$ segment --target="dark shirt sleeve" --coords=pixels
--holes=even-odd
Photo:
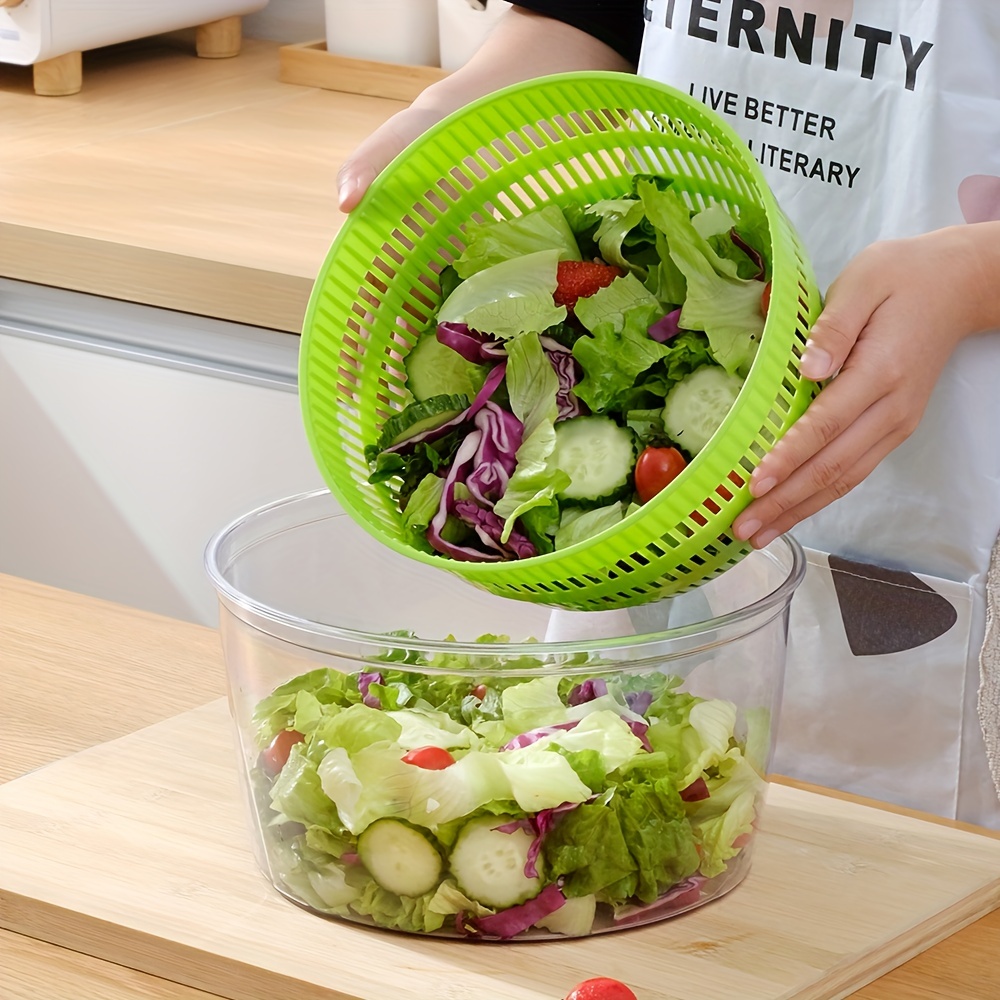
[[[515,0],[516,6],[552,17],[582,30],[610,46],[635,66],[638,62],[644,26],[644,0]]]

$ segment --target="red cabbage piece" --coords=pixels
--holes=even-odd
[[[625,696],[629,709],[637,715],[645,715],[653,701],[653,696],[651,692],[647,691],[640,691],[636,692],[629,692]]]
[[[525,877],[530,878],[538,877],[537,860],[542,848],[544,839],[555,823],[559,816],[576,808],[579,803],[565,803],[560,806],[539,811],[531,820],[534,827],[535,836],[527,854],[524,871]]]
[[[520,734],[501,747],[501,751],[519,749],[533,744],[541,739],[561,731],[570,731],[579,724],[579,720],[574,720],[569,722],[543,727]]]
[[[527,558],[537,555],[537,549],[527,536],[515,530],[511,532],[506,542],[500,541],[505,522],[490,509],[481,507],[472,500],[460,500],[454,502],[453,511],[456,516],[474,529],[479,540],[489,547],[496,546],[503,552],[518,558]]]
[[[474,459],[480,445],[483,432],[477,429],[468,434],[461,444],[446,478],[441,502],[427,530],[426,536],[428,541],[435,550],[456,559],[466,561],[499,561],[505,557],[504,550],[488,536],[479,538],[491,551],[486,551],[469,546],[452,543],[443,538],[441,533],[449,516],[455,509],[454,489],[456,482],[462,481],[471,473]]]
[[[362,702],[370,708],[381,709],[382,705],[378,697],[369,693],[370,686],[374,683],[380,685],[384,683],[382,674],[378,672],[360,672],[358,675],[358,689],[362,696]]]
[[[510,477],[516,465],[516,453],[522,442],[523,426],[516,416],[492,402],[487,402],[475,417],[475,424],[483,433],[473,462],[473,470],[464,483],[479,505],[491,507],[504,494]]]
[[[574,389],[582,375],[582,370],[569,348],[548,337],[541,337],[540,341],[548,359],[556,374],[559,382],[556,398],[557,406],[557,420],[564,420],[579,416],[584,412],[582,404],[575,395]]]
[[[528,558],[537,554],[534,544],[522,532],[512,531],[506,542],[501,541],[505,521],[493,512],[493,504],[503,495],[516,464],[516,453],[521,444],[523,429],[519,419],[493,402],[486,401],[474,416],[475,429],[463,441],[447,474],[440,506],[428,529],[427,538],[436,550],[466,561],[494,561],[507,558]],[[454,515],[474,529],[479,546],[459,545],[444,540],[441,533],[449,515]],[[463,482],[471,495],[471,499],[455,499],[455,484]]]
[[[497,831],[510,834],[522,830],[533,835],[533,840],[528,851],[523,871],[526,878],[538,878],[537,861],[545,837],[559,816],[576,808],[579,803],[565,803],[557,807],[542,810],[532,816],[507,823],[495,828]]]
[[[635,736],[639,738],[644,749],[651,752],[652,747],[647,737],[648,725],[638,721],[625,719],[626,723]]]
[[[710,792],[706,783],[703,777],[700,777],[679,792],[681,799],[686,802],[694,802],[703,800],[710,797]]]
[[[521,818],[498,826],[492,829],[507,834],[512,834],[520,830],[534,834],[534,827],[528,818]]]
[[[731,241],[745,253],[758,266],[758,273],[753,277],[757,280],[763,280],[765,273],[765,267],[762,254],[744,241],[734,229],[730,233]]]
[[[558,885],[554,883],[547,886],[534,898],[526,902],[491,915],[477,918],[471,922],[472,927],[482,935],[504,939],[510,939],[530,928],[539,920],[559,909],[566,902],[566,898]]]
[[[679,333],[679,321],[682,309],[677,308],[652,324],[648,329],[648,335],[655,341],[662,343],[671,339]]]
[[[506,357],[506,350],[504,345],[491,335],[472,330],[465,323],[439,323],[436,330],[436,339],[445,346],[450,347],[471,363],[480,364]]]
[[[600,678],[596,679],[589,679],[573,687],[567,700],[569,706],[577,706],[594,700],[608,694],[607,682]]]
[[[703,876],[693,876],[675,884],[666,893],[650,904],[624,908],[616,913],[614,923],[617,928],[648,921],[652,917],[668,912],[678,911],[687,908],[700,900],[702,886],[706,880]]]

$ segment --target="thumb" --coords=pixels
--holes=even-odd
[[[350,159],[345,162],[338,173],[337,183],[338,191],[338,204],[341,211],[347,213],[356,207],[381,168],[365,158],[362,150],[358,150]]]
[[[812,327],[800,365],[801,375],[813,381],[820,381],[831,377],[841,368],[873,315],[887,297],[885,286],[879,279],[878,262],[871,260],[872,248],[852,260],[830,287],[821,315]]]
[[[392,116],[359,145],[352,155],[346,160],[338,173],[338,201],[341,211],[348,212],[355,208],[376,176],[401,152],[428,127],[440,119],[443,113],[433,110],[422,109],[412,106]]]

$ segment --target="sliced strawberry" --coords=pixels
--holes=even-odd
[[[571,311],[578,299],[593,295],[600,289],[610,285],[613,280],[623,274],[618,267],[602,263],[586,261],[562,261],[558,263],[557,276],[557,287],[554,294],[555,304],[566,306]]]

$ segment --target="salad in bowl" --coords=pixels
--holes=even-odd
[[[258,754],[250,778],[272,878],[284,894],[320,913],[414,933],[502,940],[594,934],[679,913],[728,890],[742,878],[765,782],[748,755],[736,703],[687,694],[679,677],[653,668],[626,674],[582,653],[552,673],[541,672],[543,660],[527,654],[491,676],[480,656],[474,665],[457,653],[422,653],[396,648],[357,674],[324,667],[294,677],[258,703],[252,719]],[[503,642],[505,637],[482,636],[483,643]]]

